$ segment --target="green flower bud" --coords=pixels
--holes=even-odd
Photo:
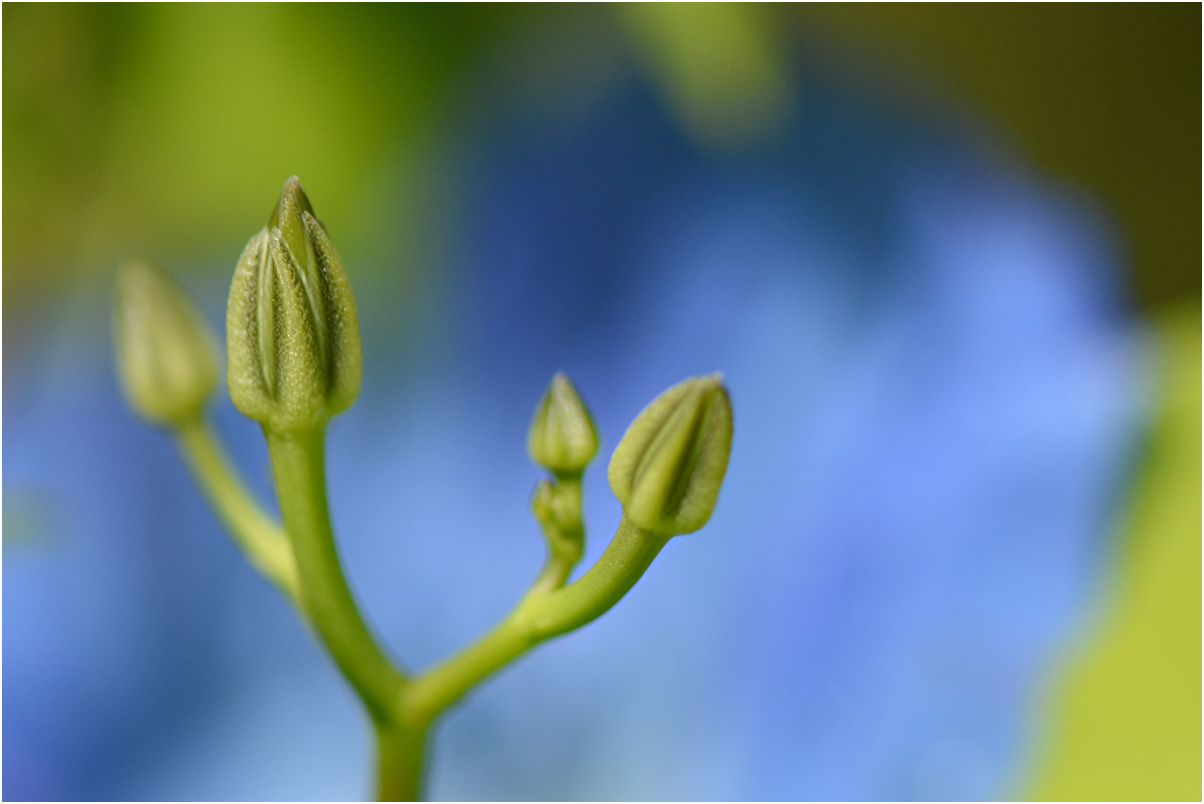
[[[662,393],[637,416],[614,451],[608,471],[611,488],[624,506],[626,516],[640,528],[669,534],[691,533],[702,527],[710,517],[726,472],[732,439],[732,416],[729,396],[720,374],[687,379]]]
[[[227,315],[228,383],[233,402],[243,413],[276,431],[297,431],[318,426],[350,406],[360,391],[362,356],[357,311],[351,287],[343,265],[295,176],[287,181],[267,226],[252,238],[240,258],[231,287]]]
[[[532,510],[537,519],[546,528],[556,528],[558,524],[557,512],[555,508],[555,487],[549,480],[541,480],[537,485],[532,495],[531,504]]]
[[[531,506],[533,513],[545,531],[554,532],[561,538],[583,539],[583,531],[581,515],[581,486],[579,481],[568,481],[561,483],[545,479],[538,483],[532,495]]]
[[[178,425],[199,414],[216,385],[218,368],[217,347],[212,329],[180,285],[169,275],[149,262],[137,260],[125,264],[117,274],[114,322],[119,374],[126,394],[133,408],[143,417],[158,424]]]
[[[531,458],[538,464],[558,475],[580,474],[596,454],[598,446],[598,435],[591,416],[573,384],[564,373],[558,372],[553,378],[535,413],[528,433],[528,448]]]

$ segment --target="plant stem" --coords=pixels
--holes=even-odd
[[[175,432],[178,447],[213,507],[252,565],[279,587],[295,604],[300,604],[296,567],[288,538],[281,527],[267,515],[246,488],[202,414],[198,413],[196,417],[183,423]]]
[[[580,579],[569,585],[551,592],[543,590],[537,582],[512,612],[492,631],[457,655],[412,681],[402,692],[402,713],[406,723],[416,727],[424,727],[482,680],[536,644],[586,624],[613,607],[639,579],[670,537],[641,529],[624,516],[614,538],[602,556]]]
[[[378,730],[394,722],[401,691],[407,681],[384,654],[363,620],[342,572],[329,517],[324,468],[324,426],[313,429],[281,433],[264,428],[284,524],[292,546],[297,568],[301,600],[306,614],[338,666],[364,702]]]
[[[539,642],[523,632],[512,613],[492,630],[456,655],[416,679],[407,687],[402,696],[402,712],[406,722],[416,727],[427,726],[447,708],[458,701],[479,682]]]
[[[672,536],[642,529],[624,515],[613,539],[597,562],[578,580],[550,594],[530,596],[519,604],[514,612],[523,630],[532,633],[537,641],[543,641],[583,626],[609,610],[634,586]]]
[[[376,801],[419,801],[423,798],[425,753],[428,730],[424,728],[412,728],[397,724],[378,724],[375,729],[377,744],[377,780]]]

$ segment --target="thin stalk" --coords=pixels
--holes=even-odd
[[[387,726],[394,721],[398,699],[407,681],[385,655],[363,619],[342,571],[329,518],[324,467],[324,426],[309,430],[281,433],[265,429],[284,525],[292,546],[297,568],[301,598],[305,612],[336,663],[364,702],[375,724]]]
[[[515,612],[522,629],[533,634],[537,641],[543,641],[583,626],[609,610],[635,585],[672,536],[640,528],[624,515],[613,539],[597,562],[578,580],[550,594],[534,595],[520,603]]]
[[[300,603],[296,568],[288,538],[284,531],[262,508],[249,492],[202,414],[183,423],[175,432],[178,447],[211,504],[251,564],[275,584],[296,604]]]
[[[580,579],[565,587],[548,592],[536,584],[509,615],[492,631],[460,653],[412,681],[402,692],[402,714],[406,723],[416,727],[424,727],[481,681],[536,644],[586,624],[613,607],[639,579],[670,537],[641,529],[624,516],[613,540],[600,558]]]

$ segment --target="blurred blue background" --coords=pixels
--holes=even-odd
[[[599,621],[518,661],[445,718],[432,751],[431,797],[446,799],[979,799],[1017,796],[1199,798],[1199,484],[1175,498],[1170,517],[1142,530],[1129,501],[1172,487],[1140,481],[1165,460],[1170,478],[1199,472],[1199,383],[1194,428],[1159,437],[1197,446],[1169,459],[1145,446],[1162,425],[1176,367],[1199,368],[1199,9],[786,9],[714,6],[4,6],[4,797],[14,799],[354,799],[366,793],[370,746],[358,703],[285,602],[243,561],[201,499],[165,434],[138,421],[119,395],[109,346],[109,280],[123,256],[149,255],[181,277],[220,332],[229,277],[242,244],[264,224],[285,177],[298,173],[348,266],[360,306],[366,358],[363,397],[330,428],[330,495],[346,569],[371,622],[406,666],[421,669],[478,636],[509,609],[538,569],[543,547],[526,502],[539,474],[524,454],[526,423],[553,372],[568,371],[596,414],[605,456],[587,476],[588,564],[602,551],[620,516],[602,469],[628,421],[662,389],[690,374],[725,371],[737,426],[728,479],[710,525],[671,544],[625,601]],[[1185,684],[1116,670],[1122,691],[1159,690],[1161,751],[1112,789],[1092,788],[1121,746],[1078,751],[1076,714],[1050,715],[1075,694],[1074,646],[1107,639],[1140,557],[1125,538],[1170,532],[1186,595],[1155,610]],[[271,497],[263,439],[220,393],[213,415],[238,463],[264,501]]]

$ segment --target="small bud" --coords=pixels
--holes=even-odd
[[[132,406],[141,416],[155,423],[179,425],[202,410],[217,381],[218,362],[216,342],[210,326],[179,284],[169,275],[149,262],[136,260],[123,265],[117,276],[114,322],[119,374],[126,394]]]
[[[561,587],[567,579],[573,566],[581,559],[584,551],[584,531],[581,515],[581,486],[579,478],[562,482],[543,479],[536,487],[531,500],[531,508],[542,529],[549,552],[549,563],[541,577],[541,584],[546,584],[545,588],[552,589]]]
[[[726,472],[732,439],[732,416],[729,397],[720,374],[687,379],[662,393],[637,416],[614,451],[608,471],[611,488],[622,503],[627,517],[641,528],[669,534],[691,533],[702,527],[710,517]]]
[[[564,373],[558,372],[553,378],[535,413],[528,433],[528,451],[533,460],[550,471],[559,475],[580,474],[596,454],[598,446],[598,436],[592,417],[571,381]]]
[[[532,510],[538,521],[546,528],[553,528],[558,526],[556,512],[554,507],[555,495],[555,487],[549,480],[541,480],[537,485],[532,495],[531,504]]]
[[[267,226],[252,238],[240,258],[231,287],[227,316],[228,382],[232,399],[241,412],[279,432],[315,427],[348,408],[359,394],[362,364],[358,317],[352,290],[343,265],[295,176],[287,181]]]
[[[581,489],[579,481],[568,481],[561,483],[545,479],[538,483],[532,495],[531,504],[532,511],[545,530],[552,530],[562,535],[566,534],[579,540],[583,538],[581,512]]]

